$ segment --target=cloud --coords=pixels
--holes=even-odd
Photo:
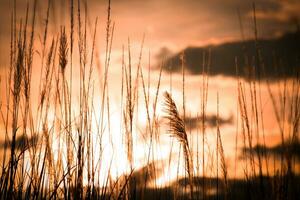
[[[37,136],[29,138],[25,136],[21,135],[23,136],[19,136],[16,140],[16,148],[19,150],[21,150],[29,148],[36,145],[37,143],[38,138]],[[1,141],[0,144],[0,148],[4,148],[6,144],[7,147],[9,147],[11,143],[11,141]]]
[[[257,64],[254,58],[257,57],[256,45],[254,40],[250,40],[245,42],[233,42],[220,45],[201,47],[190,47],[184,50],[185,64],[188,71],[193,74],[198,74],[202,73],[203,59],[203,55],[205,55],[206,60],[204,60],[206,63],[210,54],[210,69],[209,73],[213,75],[236,76],[236,64],[235,60],[237,59],[237,65],[240,69],[238,74],[245,77],[249,77],[249,72]],[[285,76],[291,77],[296,76],[300,65],[299,60],[300,52],[299,48],[300,40],[300,32],[286,34],[279,38],[268,40],[261,39],[257,43],[257,48],[262,59],[260,63],[264,63],[256,70],[256,75],[260,75],[261,78],[281,78]],[[165,70],[180,71],[182,63],[181,58],[182,52],[180,52],[168,59]]]
[[[265,6],[260,9],[256,11],[256,16],[258,20],[272,20],[282,22],[289,22],[292,20],[298,19],[299,21],[300,14],[299,9],[300,11],[300,3],[297,1],[275,1],[273,2],[274,6],[273,7],[269,5]],[[247,17],[252,17],[253,15],[251,11],[249,11],[247,15],[249,16]]]
[[[287,141],[284,147],[281,143],[272,147],[266,147],[262,145],[258,145],[254,146],[252,150],[250,148],[246,147],[242,148],[242,152],[245,156],[246,153],[246,155],[251,153],[251,150],[256,156],[258,152],[261,156],[265,156],[265,152],[268,155],[273,155],[279,157],[282,155],[286,154],[284,153],[288,153],[292,156],[300,160],[300,145],[299,140],[296,141],[291,143],[287,143]]]
[[[155,56],[155,59],[158,60],[164,60],[172,56],[173,55],[172,51],[168,48],[166,47],[162,47],[159,51]]]
[[[233,122],[233,117],[232,115],[227,118],[218,117],[220,118],[218,119],[216,115],[208,115],[206,116],[205,117],[205,122],[207,126],[212,127],[216,127],[217,125],[217,120],[219,120],[219,125],[221,126],[227,124],[232,124]],[[202,117],[201,116],[199,117],[185,117],[185,125],[187,129],[196,129],[196,128],[201,126],[202,121]]]

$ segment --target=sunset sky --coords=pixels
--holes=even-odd
[[[200,46],[228,41],[240,40],[241,36],[238,15],[238,9],[241,15],[243,27],[246,38],[253,38],[253,14],[252,5],[253,1],[229,0],[225,1],[219,0],[203,1],[199,0],[112,0],[112,21],[115,22],[115,35],[113,45],[113,51],[119,52],[122,46],[127,43],[128,36],[131,40],[133,45],[141,46],[140,45],[144,32],[146,36],[145,47],[151,51],[153,57],[160,58],[171,53],[175,53],[189,46]],[[255,1],[256,5],[259,37],[270,38],[280,35],[285,32],[295,30],[300,16],[300,2],[296,0],[261,0]],[[13,2],[10,0],[0,0],[0,49],[1,53],[0,58],[2,62],[1,69],[4,61],[8,65],[8,52],[10,33],[10,20]],[[99,17],[97,42],[99,47],[99,51],[104,52],[101,47],[105,40],[105,28],[107,9],[107,1],[101,0],[88,0],[88,12],[89,22],[92,28],[95,18]],[[63,1],[53,0],[50,15],[50,22],[52,25],[52,33],[57,32],[61,25],[69,26],[69,1]],[[37,29],[43,30],[44,24],[47,1],[38,1],[37,17]],[[24,22],[27,1],[17,0],[17,16],[19,20],[22,16]],[[33,1],[29,0],[30,11],[31,10]],[[43,32],[39,31],[39,38]],[[82,5],[86,1],[81,1]]]
[[[118,146],[122,145],[119,127],[123,110],[120,111],[121,60],[122,56],[122,47],[125,46],[126,52],[129,38],[132,51],[133,69],[136,70],[140,48],[144,33],[145,37],[142,62],[145,75],[148,64],[148,54],[150,54],[152,71],[149,76],[151,98],[155,96],[159,74],[157,68],[160,62],[169,56],[177,54],[188,47],[199,47],[209,45],[216,45],[228,42],[240,41],[242,37],[238,14],[240,13],[243,31],[246,41],[254,38],[253,10],[253,1],[255,4],[257,21],[258,37],[270,39],[278,38],[288,32],[294,32],[299,29],[300,15],[300,1],[296,0],[212,0],[208,1],[200,0],[111,0],[111,18],[115,26],[109,75],[109,87],[111,120],[118,125],[112,128],[116,142],[107,150],[111,155],[114,150],[113,145]],[[220,118],[231,122],[222,124],[224,144],[229,163],[234,161],[235,144],[232,138],[236,130],[236,120],[239,116],[236,112],[238,107],[237,96],[237,81],[232,77],[225,77],[226,74],[218,74],[210,78],[207,112],[208,116],[216,117],[216,95],[220,96]],[[82,20],[84,16],[84,3],[87,2],[88,57],[91,52],[92,38],[96,16],[98,20],[95,53],[95,63],[103,67],[105,52],[105,41],[107,9],[107,0],[81,0]],[[11,13],[13,8],[13,0],[0,0],[0,74],[2,78],[0,100],[4,100],[5,76],[9,66]],[[34,62],[32,80],[32,109],[36,109],[39,96],[37,92],[40,71],[41,45],[44,32],[47,4],[48,0],[38,0],[34,52]],[[70,31],[70,15],[69,0],[52,0],[50,9],[48,37],[46,45],[48,49],[52,39],[59,36],[60,27],[65,26],[69,36]],[[280,141],[278,127],[274,128],[276,121],[266,83],[261,83],[261,102],[262,115],[265,119],[265,126],[267,145],[277,145]],[[187,74],[186,89],[187,115],[193,118],[198,117],[200,110],[201,85],[202,75],[196,74]],[[142,167],[145,163],[145,145],[143,135],[147,125],[145,108],[140,108],[134,134],[137,166]],[[73,93],[74,119],[79,109],[79,76],[77,35],[77,17],[75,22],[74,68],[73,75]],[[182,98],[181,75],[174,73],[172,81],[174,98],[181,112]],[[100,110],[99,93],[103,77],[99,69],[95,67],[94,75],[95,81],[95,108]],[[156,159],[166,161],[169,155],[170,138],[164,134],[157,145],[164,149]],[[24,23],[26,11],[26,0],[16,0],[17,10],[17,25],[20,25],[20,19]],[[158,102],[163,102],[161,93],[170,88],[170,74],[164,71],[162,77]],[[115,174],[116,178],[119,173],[124,173],[126,169],[120,169],[120,160],[126,161],[123,155],[114,155]],[[215,125],[208,128],[207,143],[215,148]],[[191,129],[192,144],[194,149],[199,141],[197,128]],[[32,5],[34,0],[29,0],[29,19],[28,34],[31,29]],[[159,103],[157,112],[159,117],[163,116],[163,103]],[[271,85],[275,95],[281,86]],[[234,165],[229,165],[229,173],[233,176]],[[138,100],[140,107],[144,106],[143,96]],[[243,169],[238,169],[239,176],[243,176]],[[77,16],[77,0],[75,0],[75,15]],[[106,140],[108,147],[111,138],[107,135]],[[100,114],[96,111],[95,118],[100,118]],[[208,154],[210,150],[207,145],[206,153]],[[289,84],[287,91],[292,92]],[[172,154],[178,153],[178,147]],[[280,79],[278,85],[283,84]],[[140,94],[143,94],[140,86]],[[51,108],[49,113],[51,119]],[[287,119],[285,123],[290,123]]]

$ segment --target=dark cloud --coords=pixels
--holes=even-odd
[[[211,64],[209,73],[212,75],[236,76],[236,66],[235,59],[237,58],[237,64],[240,69],[239,75],[246,76],[247,78],[252,67],[258,65],[254,58],[258,56],[256,56],[255,40],[250,40],[245,42],[233,42],[220,45],[203,47],[191,47],[184,50],[186,67],[191,73],[196,74],[202,73],[203,59],[203,55],[205,55],[206,61],[209,54],[211,55]],[[298,70],[299,72],[300,62],[300,32],[284,34],[282,37],[276,39],[266,40],[258,40],[257,44],[262,60],[264,67],[260,66],[260,71],[256,70],[258,76],[259,71],[261,77],[274,78],[279,78],[285,76],[296,76]],[[168,59],[165,69],[166,70],[180,71],[182,63],[181,58],[182,52]]]
[[[214,128],[217,126],[217,120],[219,120],[219,126],[228,125],[232,125],[234,121],[233,116],[233,115],[228,116],[230,117],[221,117],[220,115],[218,119],[217,115],[212,114],[210,115],[206,115],[205,118],[205,124],[207,127]],[[202,124],[202,116],[185,116],[185,121],[184,119],[186,129],[189,130],[195,130],[193,129],[201,128]],[[183,119],[183,116],[180,117]]]
[[[268,147],[261,145],[257,145],[255,146],[251,149],[247,147],[242,148],[242,152],[244,155],[248,155],[252,152],[251,151],[256,155],[258,153],[263,156],[267,155],[265,154],[266,152],[268,156],[269,155],[272,155],[278,157],[279,157],[282,155],[284,155],[285,157],[286,153],[287,153],[297,159],[300,160],[300,143],[298,139],[297,141],[289,143],[290,142],[286,142],[284,146],[281,144],[276,145],[272,147]]]
[[[217,125],[217,121],[218,119],[219,123],[220,126],[228,124],[232,124],[233,122],[233,116],[231,116],[227,118],[219,117],[219,120],[216,115],[208,115],[206,116],[205,117],[205,122],[206,126],[211,127],[216,127]],[[185,125],[187,129],[196,129],[196,128],[201,126],[202,121],[202,117],[200,116],[198,117],[185,117]]]
[[[29,138],[25,136],[19,136],[16,140],[16,147],[18,150],[22,150],[27,149],[31,147],[36,145],[37,143],[38,138],[37,136]],[[7,147],[9,147],[11,143],[11,141],[1,141],[0,144],[0,148],[4,148],[6,144]]]
[[[164,60],[168,58],[173,54],[171,50],[166,47],[162,47],[159,51],[155,56],[155,59],[158,60]]]

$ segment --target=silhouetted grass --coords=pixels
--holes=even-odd
[[[151,57],[149,51],[147,79],[143,70],[144,35],[142,40],[136,68],[134,64],[131,43],[128,37],[127,48],[123,48],[122,56],[119,115],[120,119],[119,125],[111,118],[110,73],[115,24],[111,14],[111,2],[108,0],[103,67],[98,87],[93,77],[97,55],[96,41],[98,18],[96,18],[93,30],[88,29],[88,1],[69,1],[70,17],[69,26],[63,25],[53,38],[49,38],[50,9],[53,4],[53,0],[48,0],[45,14],[45,22],[41,42],[40,63],[35,62],[37,49],[34,42],[37,38],[36,28],[37,0],[33,0],[33,5],[27,4],[26,17],[17,22],[17,4],[15,0],[11,16],[10,63],[6,81],[0,78],[6,85],[5,102],[0,102],[1,117],[4,127],[4,141],[0,143],[0,147],[3,152],[0,179],[0,199],[7,199],[298,199],[300,189],[296,166],[299,162],[300,82],[298,73],[291,79],[284,77],[283,81],[276,83],[279,95],[275,96],[264,70],[265,66],[258,37],[255,6],[253,4],[253,13],[255,52],[254,58],[249,58],[244,51],[243,67],[239,65],[236,57],[237,93],[237,129],[235,143],[235,170],[241,166],[244,171],[244,178],[229,177],[227,156],[221,129],[221,123],[233,124],[233,118],[224,119],[219,116],[222,105],[217,94],[216,102],[217,114],[209,116],[207,112],[207,105],[215,102],[208,102],[209,84],[209,76],[212,60],[210,51],[202,53],[202,76],[200,82],[200,115],[193,117],[186,117],[186,107],[190,101],[185,88],[188,81],[186,74],[187,60],[185,52],[181,53],[182,93],[182,112],[172,94],[172,74],[170,74],[170,92],[165,92],[161,101],[161,82],[164,75],[162,71],[166,64],[161,64],[156,84],[151,83]],[[273,147],[266,146],[264,125],[263,104],[261,86],[263,78],[265,81],[274,113],[268,113],[275,116],[281,139],[281,143]],[[172,165],[170,161],[174,160],[172,139],[168,162],[159,164],[160,138],[164,133],[160,119],[165,115],[169,134],[179,142],[178,164]],[[111,147],[113,156],[125,149],[126,161],[125,171],[114,179],[112,171],[113,158],[106,159],[105,149]],[[145,166],[137,166],[135,157],[137,144],[135,138],[140,132],[145,132]],[[177,179],[158,187],[157,178],[166,172],[161,168],[177,169]],[[34,65],[40,66],[38,99],[33,99],[32,90]],[[201,142],[197,139],[197,151],[193,152],[193,136],[187,132],[193,128],[199,128],[202,135]],[[114,134],[112,126],[119,126],[123,145],[115,147],[111,138]],[[138,126],[141,107],[139,98],[143,98],[146,120],[146,126],[140,131]],[[242,136],[242,155],[244,162],[237,167],[238,134]],[[211,147],[206,142],[208,127],[216,134],[216,146]],[[186,176],[181,178],[179,170],[182,150]],[[248,68],[247,79],[240,78],[240,68]],[[158,103],[164,104],[163,116],[158,116]],[[272,163],[280,160],[278,170],[270,171]],[[107,143],[103,143],[106,132],[111,140]],[[73,73],[75,66],[79,71],[79,76],[75,77]],[[206,147],[214,149],[212,154],[206,154]],[[154,96],[150,91],[150,86],[154,87]],[[207,168],[211,168],[212,174],[207,173]],[[240,18],[240,23],[243,40],[242,22]],[[96,93],[94,88],[101,88]],[[77,106],[74,99],[79,99]],[[218,178],[221,171],[222,179]],[[108,171],[103,170],[108,165]],[[141,87],[142,95],[138,92]],[[31,20],[28,13],[32,13]]]

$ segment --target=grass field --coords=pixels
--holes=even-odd
[[[41,11],[37,0],[33,0],[23,7],[26,12],[20,16],[17,1],[11,1],[12,9],[6,17],[10,35],[4,61],[0,66],[0,159],[1,163],[0,178],[0,199],[297,199],[300,194],[299,130],[300,108],[299,45],[294,50],[296,62],[290,62],[290,66],[281,67],[285,55],[274,55],[274,60],[264,57],[264,44],[270,44],[258,37],[256,6],[252,4],[253,39],[246,42],[243,37],[240,43],[241,53],[230,60],[233,69],[224,76],[213,69],[215,63],[214,48],[209,46],[198,54],[194,55],[191,49],[181,51],[172,59],[168,57],[155,63],[151,50],[145,48],[148,36],[144,34],[138,46],[128,37],[121,49],[114,51],[115,32],[119,25],[113,21],[113,2],[107,1],[105,21],[89,17],[88,1],[81,0],[75,1],[71,0],[64,3],[68,11],[57,30],[53,28],[53,0],[44,1],[45,9]],[[190,58],[202,59],[194,75],[189,68]],[[292,34],[296,46],[300,42],[299,30]],[[253,45],[252,55],[247,54],[246,44]],[[98,27],[102,27],[104,38],[99,38]],[[272,67],[267,69],[266,60],[273,60]],[[36,23],[42,17],[44,22],[42,26]],[[175,71],[171,62],[177,63]],[[127,24],[129,30],[135,24]],[[274,69],[274,74],[270,75],[270,69]],[[237,21],[242,24],[242,20],[238,17]],[[231,54],[224,53],[225,58]],[[242,25],[240,31],[243,36]]]

